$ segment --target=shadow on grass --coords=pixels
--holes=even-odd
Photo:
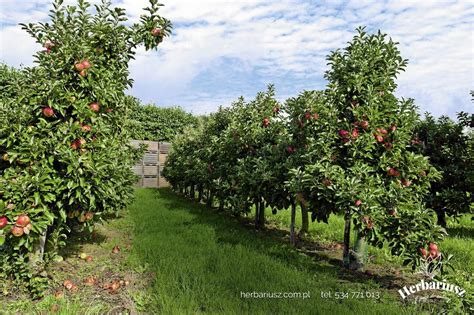
[[[234,246],[240,245],[279,260],[295,268],[314,274],[325,273],[332,276],[337,271],[339,279],[355,283],[376,282],[382,287],[388,289],[396,288],[404,278],[399,275],[390,274],[388,268],[381,267],[377,274],[369,272],[347,270],[342,267],[341,253],[342,249],[337,250],[313,241],[305,240],[300,240],[296,248],[292,247],[289,242],[290,238],[289,231],[281,229],[271,225],[261,230],[256,230],[251,219],[246,217],[238,217],[233,213],[216,209],[209,209],[206,205],[186,199],[166,188],[157,190],[156,196],[171,210],[183,211],[183,208],[195,215],[193,220],[180,223],[184,225],[201,224],[211,226],[217,235],[217,242]]]
[[[474,238],[474,228],[472,228],[464,226],[458,226],[456,227],[451,227],[446,229],[448,233],[448,235],[452,237],[469,238]]]
[[[81,247],[87,244],[94,245],[99,245],[107,241],[107,236],[97,231],[97,229],[91,234],[86,231],[84,231],[77,233],[71,233],[68,237],[68,245],[65,247],[60,249],[59,254],[65,258],[76,256],[80,251]]]

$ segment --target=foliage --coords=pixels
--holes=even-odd
[[[147,15],[143,15],[139,24],[126,26],[127,19],[123,9],[112,7],[110,2],[104,1],[95,7],[94,15],[90,14],[90,3],[79,0],[77,6],[62,6],[62,0],[56,0],[50,15],[51,23],[22,24],[23,28],[46,49],[35,54],[36,67],[23,69],[10,94],[6,95],[2,92],[2,111],[0,117],[0,153],[2,157],[0,164],[0,217],[5,216],[8,223],[0,232],[4,244],[1,249],[0,274],[1,279],[24,280],[33,288],[38,289],[41,255],[42,250],[40,240],[47,238],[46,259],[61,259],[55,255],[58,248],[65,245],[70,231],[93,230],[94,223],[126,206],[133,194],[132,186],[134,176],[130,169],[140,153],[129,146],[130,134],[130,109],[127,105],[124,91],[133,83],[128,77],[128,62],[133,58],[136,47],[143,43],[147,49],[155,49],[164,36],[168,36],[171,26],[170,22],[157,15],[159,5],[156,0],[152,0]],[[153,29],[160,29],[160,35],[152,34]]]
[[[254,101],[246,102],[242,97],[229,108],[221,109],[209,118],[202,128],[188,132],[176,139],[163,173],[175,189],[194,197],[195,186],[208,195],[208,203],[212,206],[216,197],[220,208],[228,208],[237,213],[247,213],[253,204],[257,210],[256,227],[263,225],[265,204],[277,209],[285,209],[295,202],[311,212],[313,220],[327,222],[331,213],[342,213],[346,216],[345,237],[345,258],[347,267],[352,263],[351,255],[360,254],[349,250],[349,231],[352,223],[357,234],[357,242],[366,241],[378,247],[389,244],[392,254],[406,257],[405,263],[419,264],[421,260],[420,248],[441,238],[443,232],[433,221],[433,215],[422,202],[430,187],[430,182],[440,178],[440,174],[423,155],[411,152],[411,139],[418,117],[417,110],[411,99],[398,99],[392,94],[396,88],[395,77],[405,68],[407,61],[402,59],[395,43],[381,33],[369,35],[361,27],[347,48],[331,53],[328,59],[331,69],[325,73],[329,83],[325,91],[306,91],[280,105],[275,99],[272,85],[266,93],[259,93]]]
[[[182,133],[186,127],[197,127],[199,118],[185,111],[180,107],[158,107],[152,104],[146,105],[141,105],[138,99],[130,97],[130,102],[133,109],[130,117],[134,126],[133,130],[135,139],[149,140],[163,142],[169,142],[173,140],[175,136]]]
[[[438,215],[438,223],[443,226],[446,226],[446,222],[445,215],[456,217],[468,213],[473,213],[474,209],[474,133],[473,127],[474,115],[462,112],[458,114],[458,121],[456,122],[445,116],[442,116],[436,119],[428,113],[425,114],[425,118],[417,124],[415,131],[415,136],[412,141],[415,151],[429,157],[432,165],[442,172],[442,179],[434,183],[426,202],[434,209]]]

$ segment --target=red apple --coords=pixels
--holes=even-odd
[[[357,139],[359,135],[359,133],[357,129],[353,129],[351,135],[353,139]]]
[[[81,63],[84,69],[89,69],[91,66],[90,62],[86,59],[81,62]]]
[[[151,34],[156,37],[157,35],[158,37],[161,33],[161,29],[157,28],[153,28],[151,31]]]
[[[30,218],[26,215],[21,215],[17,218],[16,223],[17,226],[23,227],[27,226],[30,222]]]
[[[312,116],[310,112],[307,111],[305,114],[305,118],[306,120],[310,120]]]
[[[20,237],[24,234],[23,227],[17,226],[16,225],[12,227],[11,232],[14,236],[19,237]]]
[[[86,132],[90,132],[91,130],[91,126],[87,125],[83,125],[81,128],[82,131]]]
[[[87,222],[88,221],[90,220],[94,217],[94,213],[90,212],[86,212],[85,214],[85,218]]]
[[[93,257],[89,255],[90,256],[88,256],[85,258],[86,262],[92,262],[93,261]]]
[[[357,206],[357,207],[361,205],[362,203],[363,202],[359,199],[355,201],[355,206]]]
[[[264,118],[263,121],[263,125],[264,127],[268,127],[270,123],[269,119],[268,118]]]
[[[70,290],[74,287],[74,283],[70,280],[66,280],[63,282],[63,286],[68,290]]]
[[[85,70],[81,70],[83,71],[80,71],[79,75],[83,77],[84,77],[88,74],[87,73]]]
[[[0,229],[3,229],[6,225],[7,227],[8,221],[7,217],[3,216],[1,216],[0,219]]]
[[[72,145],[70,145],[73,150],[77,150],[78,149],[80,144],[79,144],[77,140],[75,140],[70,144]]]
[[[100,110],[100,105],[96,102],[92,103],[89,106],[92,111],[97,112]]]
[[[438,250],[438,246],[434,243],[429,243],[429,250],[436,250],[436,251]]]
[[[313,114],[313,119],[316,120],[319,118],[319,115],[316,113]]]
[[[377,142],[381,143],[384,142],[384,138],[380,135],[375,134],[374,136]]]
[[[412,182],[411,181],[406,179],[402,179],[401,184],[402,182],[402,185],[406,187],[410,186]]]
[[[84,280],[84,284],[88,286],[92,286],[96,284],[97,280],[97,278],[93,276],[89,276]]]
[[[76,71],[81,72],[85,69],[84,64],[80,62],[79,62],[74,65],[74,66],[76,70]]]
[[[422,247],[423,248],[419,248],[419,250],[422,256],[425,258],[427,257],[427,251],[426,249]]]
[[[369,125],[368,121],[367,121],[363,120],[365,121],[360,122],[360,126],[365,130],[367,129]]]
[[[339,130],[339,136],[340,136],[344,138],[348,137],[349,133],[347,130]]]
[[[53,109],[50,107],[47,107],[43,108],[42,112],[45,117],[51,117],[55,114]]]
[[[288,146],[286,149],[289,154],[290,152],[290,154],[295,152],[296,151],[294,147],[292,146]]]
[[[386,135],[388,133],[386,129],[380,128],[375,129],[377,130],[377,132],[383,135]]]
[[[387,172],[389,176],[394,176],[396,177],[400,175],[400,173],[394,168],[389,168],[389,170]]]
[[[432,249],[430,249],[429,252],[430,257],[433,259],[438,258],[440,254],[438,250]]]
[[[120,247],[117,245],[115,245],[112,251],[112,253],[116,254],[120,252]]]
[[[397,126],[393,124],[392,124],[390,128],[391,132],[394,132],[397,128]]]

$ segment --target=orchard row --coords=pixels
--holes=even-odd
[[[331,53],[327,58],[331,68],[324,74],[329,83],[324,91],[306,91],[281,103],[276,100],[272,86],[264,93],[259,93],[254,100],[247,102],[241,98],[228,108],[221,108],[198,128],[192,129],[176,139],[165,166],[164,175],[176,190],[206,200],[210,204],[239,213],[249,213],[254,206],[256,210],[255,225],[262,228],[265,221],[265,210],[271,208],[273,212],[291,210],[291,237],[293,244],[297,237],[294,224],[297,205],[301,210],[303,223],[300,235],[308,231],[309,218],[327,223],[330,214],[341,214],[345,217],[344,240],[344,265],[350,268],[361,268],[366,260],[366,243],[380,247],[387,243],[392,254],[405,256],[405,263],[415,266],[426,260],[441,260],[445,253],[441,253],[436,244],[442,237],[442,229],[437,225],[432,211],[426,208],[423,200],[430,191],[430,183],[441,178],[440,173],[430,165],[428,158],[416,152],[417,140],[413,136],[419,117],[411,99],[397,99],[394,95],[396,75],[405,68],[407,61],[401,58],[396,44],[381,34],[366,34],[364,29],[358,29],[358,33],[346,48]],[[357,236],[353,247],[350,241],[350,232],[353,227]]]

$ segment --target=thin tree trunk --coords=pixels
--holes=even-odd
[[[213,205],[213,195],[212,190],[209,190],[208,195],[207,201],[206,205],[209,207],[212,207]]]
[[[302,226],[299,232],[299,235],[302,236],[308,233],[309,231],[309,224],[308,211],[306,206],[301,202],[300,204],[302,217]]]
[[[201,202],[203,197],[203,189],[202,185],[199,185],[198,188],[198,202]]]
[[[366,264],[368,256],[368,245],[366,241],[364,236],[361,235],[359,231],[357,231],[356,236],[357,234],[354,246],[354,253],[355,253],[353,261],[350,262],[350,269],[356,270],[360,269]]]
[[[264,201],[260,201],[260,209],[258,217],[258,226],[259,228],[263,228],[265,225],[265,203]]]
[[[255,219],[254,217],[255,223],[255,228],[257,229],[259,228],[259,224],[260,208],[260,202],[256,202],[255,205],[255,210],[256,208],[255,215]]]
[[[445,228],[447,224],[446,221],[446,215],[444,209],[441,209],[438,207],[437,206],[435,211],[437,215],[437,224]]]
[[[292,202],[291,207],[291,214],[290,233],[290,243],[294,246],[296,246],[295,224],[296,216],[296,206],[295,202]]]
[[[350,231],[351,223],[350,210],[346,210],[345,216],[344,237],[343,261],[343,263],[344,267],[349,268],[350,264]]]
[[[46,239],[47,231],[45,230],[39,237],[38,243],[34,246],[33,250],[30,254],[29,261],[30,265],[34,268],[40,263],[43,261],[45,247],[46,243]]]
[[[195,196],[195,185],[193,185],[195,184],[191,185],[190,194],[191,200],[193,200],[194,202]]]

